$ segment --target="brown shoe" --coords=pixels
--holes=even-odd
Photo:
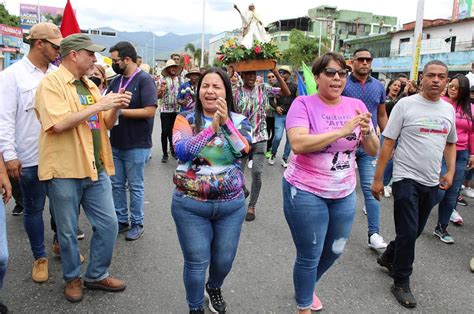
[[[40,283],[45,282],[47,281],[49,276],[48,269],[48,259],[44,257],[43,257],[34,261],[32,272],[32,280],[35,282]]]
[[[103,290],[111,292],[117,292],[125,290],[126,286],[125,282],[110,276],[100,281],[88,282],[90,281],[84,281],[84,286],[89,289],[94,290]]]
[[[53,253],[54,253],[60,257],[60,248],[59,243],[55,242],[54,242],[52,246],[52,249]],[[80,255],[80,263],[83,264],[85,260],[85,258],[81,253]]]
[[[67,282],[65,287],[64,294],[67,300],[73,303],[80,302],[83,298],[83,289],[81,281],[81,277],[80,279],[79,277]]]

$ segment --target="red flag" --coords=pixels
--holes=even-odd
[[[187,70],[189,66],[190,60],[190,56],[186,54],[184,56],[184,68]]]
[[[77,33],[80,33],[81,31],[76,18],[75,13],[73,9],[69,0],[68,0],[64,10],[64,12],[60,29],[61,32],[63,37],[67,37],[69,35]]]

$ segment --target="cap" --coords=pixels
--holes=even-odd
[[[29,35],[25,38],[29,40],[40,39],[47,40],[56,45],[60,46],[61,41],[63,38],[59,29],[55,24],[47,22],[43,22],[34,25],[30,30]]]
[[[284,71],[290,74],[291,74],[291,70],[289,66],[284,65],[279,67],[279,71]]]
[[[77,51],[82,50],[86,50],[94,52],[101,52],[107,49],[103,46],[98,45],[93,43],[90,37],[84,34],[79,33],[77,34],[73,34],[68,36],[62,40],[60,46],[61,46],[60,53],[61,57],[65,57],[73,50]]]

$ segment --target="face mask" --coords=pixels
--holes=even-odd
[[[120,65],[116,63],[113,63],[112,66],[113,71],[118,74],[120,75],[124,75],[123,74],[125,70],[125,69],[126,68],[122,69],[118,66]]]
[[[98,77],[92,76],[88,78],[97,86],[98,88],[102,82],[102,81],[103,80]]]

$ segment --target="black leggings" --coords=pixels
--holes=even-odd
[[[163,154],[166,155],[168,154],[168,143],[169,141],[171,153],[175,151],[174,150],[172,144],[172,131],[175,120],[177,116],[177,112],[172,112],[168,113],[166,112],[162,112],[164,113],[160,113],[161,125],[162,132],[161,133],[161,141]]]

